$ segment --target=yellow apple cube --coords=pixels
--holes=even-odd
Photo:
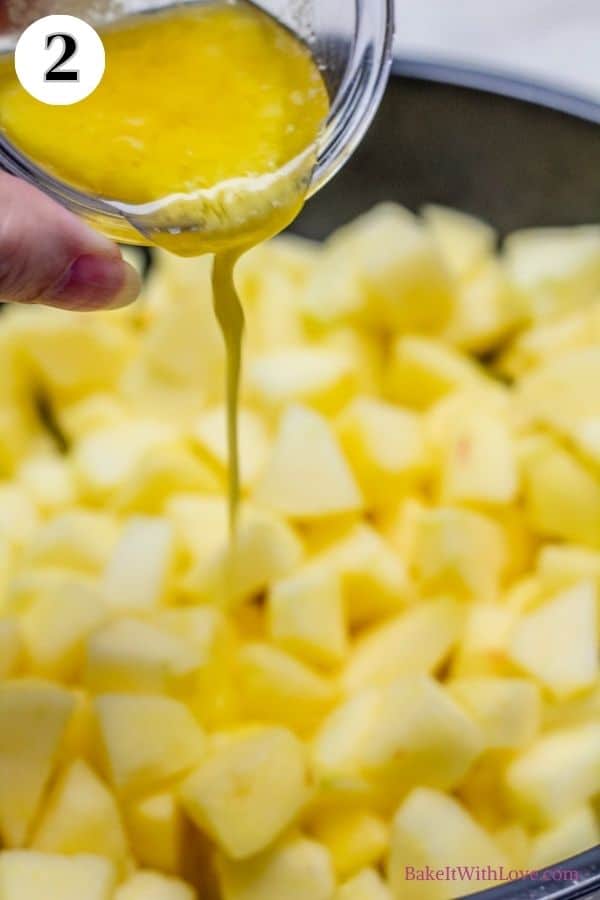
[[[335,684],[290,655],[266,644],[250,643],[242,648],[239,654],[237,673],[242,709],[250,719],[281,724],[301,733],[312,730],[335,703],[337,692]]]
[[[330,568],[341,577],[346,614],[351,626],[362,626],[394,614],[405,607],[411,592],[411,586],[402,557],[375,529],[366,524],[358,524],[348,530],[327,546],[315,559],[315,564]]]
[[[468,277],[483,262],[493,254],[497,239],[494,229],[479,219],[454,209],[435,205],[428,205],[423,208],[422,213],[425,223],[442,255],[445,264],[455,278],[460,279]]]
[[[471,360],[441,341],[414,336],[405,336],[397,339],[392,346],[385,376],[386,395],[394,402],[407,407],[422,410],[427,409],[443,397],[461,388],[485,385],[486,377],[483,371]]]
[[[333,900],[392,900],[392,894],[378,873],[375,869],[368,868],[363,870],[338,887],[334,895]]]
[[[268,600],[269,610],[270,633],[273,640],[284,648],[317,665],[334,666],[343,660],[347,651],[347,635],[341,579],[338,573],[324,566],[312,565],[300,570],[295,574],[276,583],[271,590]]]
[[[399,679],[384,690],[380,707],[362,748],[362,769],[371,778],[377,781],[388,793],[389,802],[399,797],[406,789],[419,784],[449,790],[458,786],[484,748],[483,734],[473,719],[456,703],[446,689],[427,676],[406,677]]]
[[[27,459],[19,469],[18,477],[21,484],[35,503],[37,507],[45,513],[53,513],[72,506],[76,503],[77,492],[72,469],[64,458],[57,455],[41,454]]]
[[[47,566],[67,568],[96,574],[104,566],[112,551],[118,537],[118,525],[115,519],[108,514],[74,508],[57,515],[42,525],[37,531],[28,549],[28,561],[35,566]]]
[[[115,798],[91,768],[84,761],[78,760],[70,765],[53,787],[31,841],[32,848],[41,851],[71,855],[88,853],[110,858],[119,870],[123,871],[129,860],[129,846]]]
[[[258,478],[268,456],[270,440],[264,421],[256,412],[241,408],[238,414],[238,436],[240,460],[240,479],[242,487],[246,488],[252,486]],[[226,475],[229,458],[227,439],[226,410],[223,405],[203,412],[197,421],[193,431],[194,442],[207,457],[223,477]]]
[[[109,624],[95,633],[88,641],[83,682],[89,690],[95,693],[139,692],[148,693],[191,692],[194,687],[194,678],[201,664],[194,643],[149,623],[130,619],[122,619]]]
[[[66,582],[59,588],[38,594],[20,620],[27,662],[31,672],[58,680],[69,680],[79,673],[84,657],[84,646],[88,636],[104,622],[106,617],[106,606],[99,590],[93,585],[79,584],[75,580]]]
[[[373,688],[369,688],[358,692],[333,710],[322,723],[312,742],[312,762],[318,778],[323,782],[330,782],[335,778],[356,776],[360,774],[364,750],[367,741],[376,726],[383,701],[382,691]]]
[[[597,589],[593,583],[584,581],[556,595],[520,618],[511,635],[509,645],[510,658],[517,665],[536,678],[558,698],[566,697],[594,684],[600,675],[597,646],[598,624],[598,610]]]
[[[526,511],[532,527],[541,535],[600,548],[600,484],[594,472],[583,464],[571,453],[550,440],[542,440],[524,461],[523,466]]]
[[[433,673],[448,657],[459,638],[464,620],[464,613],[459,603],[449,598],[443,598],[436,600],[424,602],[409,609],[401,615],[373,629],[358,641],[343,672],[342,683],[349,696],[365,687],[383,685],[391,682],[401,675]]]
[[[433,509],[424,509],[417,514],[412,557],[416,577],[422,588],[429,593],[450,593],[478,602],[492,601],[497,597],[506,563],[507,553],[505,536],[500,526],[490,518],[468,510],[449,507],[440,507]]]
[[[132,849],[136,858],[142,865],[168,873],[175,874],[180,871],[183,857],[186,826],[182,809],[174,793],[166,791],[135,800],[127,809],[126,818]]]
[[[391,505],[400,495],[417,482],[427,469],[429,461],[421,425],[417,416],[388,403],[367,397],[359,397],[349,404],[338,419],[337,430],[345,455],[350,464],[368,504],[379,507]]]
[[[334,873],[329,855],[324,847],[316,842],[298,836],[282,843],[266,852],[248,860],[236,861],[223,858],[220,865],[220,878],[223,900],[300,900],[331,900],[335,885]]]
[[[461,678],[450,681],[447,686],[452,695],[468,712],[480,726],[487,746],[491,748],[502,748],[513,749],[528,745],[535,737],[541,723],[541,700],[539,688],[534,682],[517,678],[482,677],[478,678]]]
[[[181,800],[188,815],[202,830],[209,834],[231,859],[243,859],[264,852],[297,817],[308,798],[308,775],[304,750],[299,740],[290,732],[282,728],[258,729],[241,736],[219,749],[185,780],[180,789]]]
[[[251,361],[248,374],[248,387],[251,399],[268,414],[274,414],[296,403],[305,405],[327,415],[335,414],[356,392],[357,386],[356,367],[350,354],[332,347],[307,345],[298,347],[279,348],[257,357]]]
[[[40,515],[34,500],[24,487],[11,483],[1,483],[0,488],[0,536],[8,540],[16,547],[21,547],[31,541],[35,534],[39,524]]]
[[[389,879],[394,897],[418,900],[447,900],[459,893],[463,895],[477,889],[477,885],[469,880],[469,868],[477,866],[490,871],[507,865],[507,858],[493,839],[455,799],[430,789],[417,788],[406,798],[393,819],[389,868]],[[457,870],[457,881],[422,878],[424,868],[439,870],[448,867],[463,867],[464,876]],[[487,880],[493,882],[493,870]]]
[[[388,848],[389,840],[389,828],[381,817],[363,809],[348,809],[340,808],[321,815],[312,826],[312,832],[317,840],[329,850],[338,880],[343,880],[371,865],[375,866],[381,861]]]
[[[111,782],[120,793],[127,794],[155,791],[171,779],[182,775],[199,763],[204,753],[204,735],[188,708],[178,701],[160,695],[119,693],[100,695],[95,702],[101,740]]]
[[[505,674],[509,663],[507,648],[509,635],[518,617],[518,611],[505,604],[497,602],[476,603],[468,610],[464,632],[452,665],[452,674],[462,677],[473,677]]]
[[[539,870],[552,865],[559,861],[566,860],[595,846],[600,842],[600,825],[592,807],[588,805],[584,805],[570,813],[554,825],[540,832],[534,837],[527,860],[527,866],[534,870]]]
[[[102,583],[102,591],[110,610],[117,612],[149,612],[159,606],[166,598],[170,576],[174,561],[174,535],[173,528],[167,518],[136,516],[129,519],[105,567]]]
[[[114,896],[114,900],[196,900],[197,894],[190,886],[180,879],[169,877],[153,872],[138,871],[119,887]]]
[[[600,723],[594,721],[570,728],[557,730],[544,735],[510,763],[506,772],[506,784],[516,808],[525,817],[542,824],[556,822],[598,793],[600,786]]]
[[[113,893],[116,886],[116,872],[109,860],[93,855],[84,855],[68,856],[23,850],[15,850],[0,854],[0,897],[4,900],[80,900],[84,897],[88,900],[113,900]]]
[[[361,495],[346,459],[327,421],[317,413],[305,407],[293,406],[284,414],[270,459],[267,463],[255,492],[255,499],[260,503],[289,518],[307,521],[360,510],[363,503]]]
[[[285,577],[296,569],[303,557],[303,548],[300,540],[292,528],[276,515],[258,510],[242,511],[235,541],[231,542],[227,535],[213,552],[201,558],[188,574],[184,585],[186,593],[196,601],[216,604],[232,610],[266,589],[272,581]]]
[[[24,845],[57,762],[75,704],[71,693],[48,682],[29,679],[0,682],[0,833],[5,847],[18,847]]]

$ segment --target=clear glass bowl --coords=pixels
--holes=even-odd
[[[317,161],[309,194],[314,194],[341,168],[359,144],[376,112],[384,92],[391,66],[394,25],[394,0],[257,0],[256,4],[275,16],[300,35],[310,45],[327,82],[332,100],[331,112],[319,144]],[[128,243],[147,243],[138,230],[134,228],[119,204],[83,193],[48,174],[34,164],[0,134],[0,166],[13,174],[29,181],[109,236]],[[9,1],[9,21],[0,37],[0,52],[10,52],[18,34],[30,21],[52,12],[77,15],[97,25],[115,20],[121,16],[172,5],[164,0],[72,0],[37,0],[33,4],[19,0]]]

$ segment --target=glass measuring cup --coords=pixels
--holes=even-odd
[[[256,0],[255,4],[277,18],[299,35],[309,46],[321,69],[332,99],[330,114],[318,144],[315,165],[308,194],[313,195],[340,169],[357,147],[376,113],[386,85],[391,63],[394,26],[394,0]],[[118,202],[86,194],[59,180],[37,166],[0,133],[0,167],[30,182],[85,219],[108,236],[129,243],[146,244],[143,233],[148,230],[146,214],[138,215],[134,209]],[[19,34],[31,21],[52,13],[65,13],[79,16],[94,25],[102,25],[124,16],[172,6],[167,0],[29,0],[8,0],[0,20],[0,53],[11,52]],[[169,222],[169,230],[177,230],[178,223]]]

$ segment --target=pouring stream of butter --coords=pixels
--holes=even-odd
[[[122,21],[101,32],[106,52],[106,70],[101,84],[91,96],[73,106],[50,106],[33,99],[21,86],[8,59],[0,63],[0,124],[7,139],[45,173],[87,194],[110,202],[128,218],[143,240],[184,256],[215,253],[213,284],[216,314],[224,334],[228,364],[227,381],[230,515],[233,526],[240,493],[237,436],[237,401],[240,383],[243,312],[234,284],[234,266],[242,252],[280,232],[293,220],[303,205],[316,159],[316,144],[329,110],[329,98],[321,73],[308,48],[281,24],[246,0],[212,0],[208,3],[178,6]]]

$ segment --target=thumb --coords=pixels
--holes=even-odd
[[[6,173],[0,173],[0,299],[4,301],[46,304],[72,310],[92,310],[124,306],[136,298],[140,287],[140,280],[136,271],[122,259],[117,246],[97,233],[74,215],[28,184]]]

